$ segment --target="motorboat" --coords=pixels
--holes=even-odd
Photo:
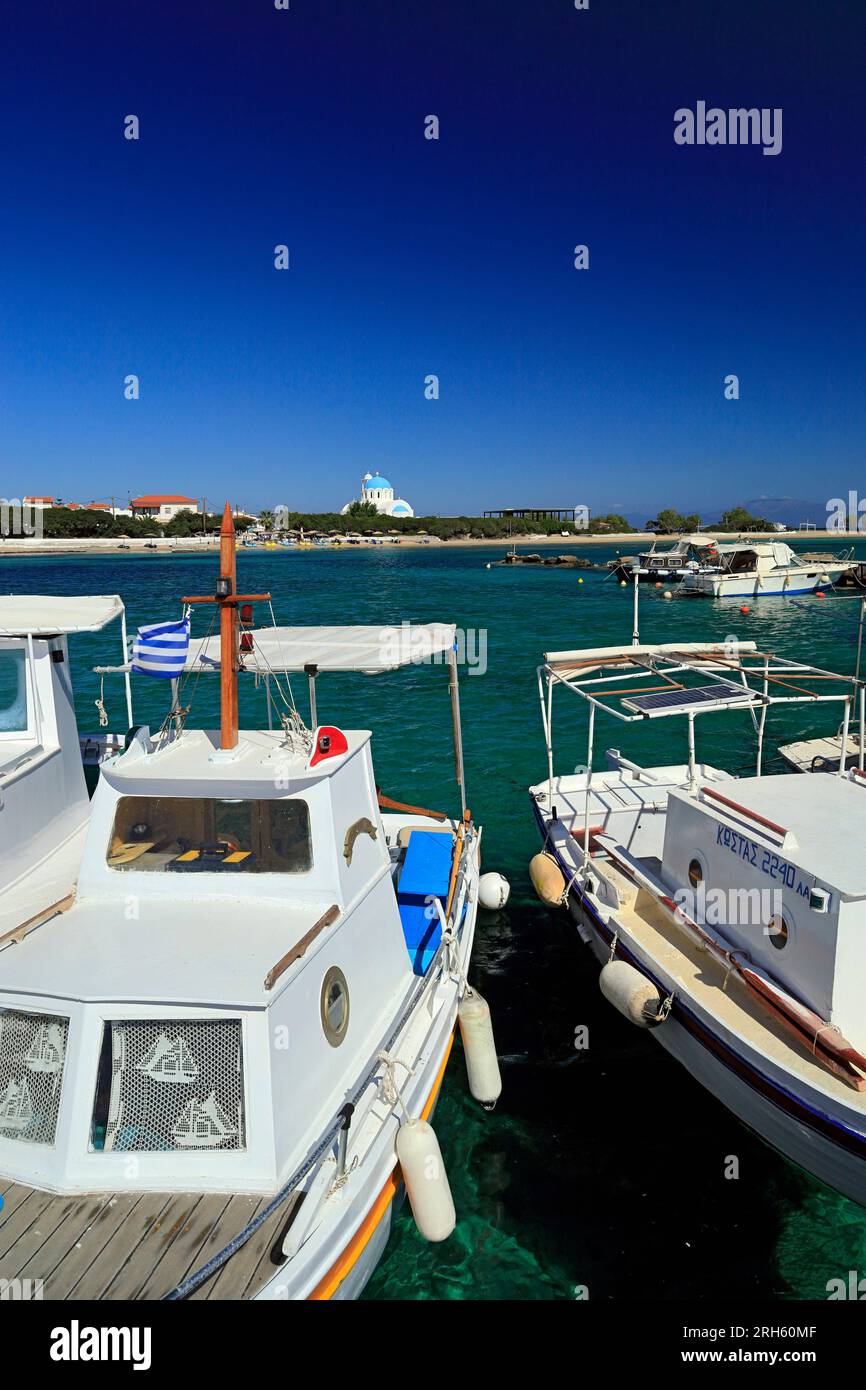
[[[768,596],[790,596],[809,593],[830,587],[856,566],[856,562],[843,558],[809,560],[796,554],[787,543],[780,541],[732,542],[718,546],[718,565],[709,572],[685,574],[679,594],[717,598],[724,597],[758,598]]]
[[[655,540],[651,550],[634,556],[622,557],[609,562],[609,567],[617,580],[631,583],[636,579],[640,582],[679,582],[688,574],[711,572],[717,567],[717,544],[711,537],[697,533],[680,536],[669,549],[657,550]]]
[[[774,705],[842,701],[845,738],[859,694],[856,679],[756,650],[756,645],[706,642],[548,652],[537,674],[548,759],[547,776],[529,790],[542,847],[530,869],[539,896],[551,907],[566,907],[601,967],[598,983],[607,1002],[656,1041],[723,1104],[775,1148],[839,1191],[866,1206],[866,1022],[861,1003],[866,974],[863,934],[866,923],[866,774],[858,768],[812,779],[763,772],[766,716]],[[677,716],[686,723],[687,762],[646,767],[611,749],[606,770],[593,771],[593,741],[597,715],[645,728],[647,721]],[[698,759],[694,735],[698,718],[738,714],[751,720],[758,744],[754,775],[738,777]],[[551,704],[556,689],[566,689],[582,698],[588,711],[586,773],[555,774]]]
[[[404,1190],[421,1233],[433,1241],[448,1238],[456,1217],[438,1140],[430,1125],[459,1018],[473,1096],[493,1106],[501,1085],[487,1006],[467,982],[479,897],[481,832],[466,805],[454,627],[448,623],[399,628],[258,628],[252,610],[270,596],[237,592],[234,528],[227,505],[220,535],[220,570],[213,593],[183,597],[187,645],[149,658],[181,663],[161,727],[138,727],[123,752],[102,762],[72,900],[0,956],[0,1281],[50,1270],[43,1296],[55,1299],[338,1299],[358,1296],[381,1256]],[[459,804],[450,813],[397,802],[377,789],[369,733],[322,721],[317,683],[330,672],[382,673],[421,663],[447,676]],[[207,678],[220,682],[220,728],[202,731],[188,724],[194,690]],[[238,683],[244,678],[265,691],[268,728],[238,728]],[[189,633],[201,605],[218,615],[219,635]],[[293,702],[292,674],[308,680],[309,724]],[[128,660],[100,674],[131,672]]]
[[[90,802],[82,764],[82,742],[88,747],[87,761],[98,762],[108,747],[121,748],[124,735],[93,734],[80,736],[76,721],[69,653],[69,637],[100,632],[115,621],[121,626],[121,652],[125,654],[125,608],[118,595],[79,597],[40,595],[0,595],[0,943],[17,941],[70,899],[78,874],[90,812]],[[128,676],[126,680],[127,727],[133,723]]]

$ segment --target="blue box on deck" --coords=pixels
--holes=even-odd
[[[441,925],[432,898],[439,898],[444,911],[447,899],[453,852],[453,840],[451,835],[442,832],[414,830],[409,839],[398,885],[397,898],[403,931],[415,975],[424,975],[441,941]]]

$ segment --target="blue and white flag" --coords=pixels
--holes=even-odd
[[[132,671],[138,673],[160,678],[176,678],[182,675],[190,644],[190,618],[188,614],[180,621],[147,625],[139,628],[133,643]]]

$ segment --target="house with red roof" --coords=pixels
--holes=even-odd
[[[196,499],[175,494],[146,494],[131,500],[130,505],[133,517],[150,517],[162,523],[170,522],[179,512],[185,511],[198,512],[198,503]]]

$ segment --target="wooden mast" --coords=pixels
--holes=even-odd
[[[270,593],[245,595],[237,594],[236,549],[235,527],[230,504],[226,501],[220,531],[220,572],[215,595],[183,597],[183,604],[217,603],[220,613],[220,668],[221,714],[220,748],[231,752],[238,745],[238,672],[240,668],[239,631],[239,605],[270,600]]]
[[[236,548],[235,529],[230,504],[226,500],[220,531],[220,580],[229,580],[228,597],[218,597],[220,622],[221,749],[234,749],[238,744],[238,625]]]

